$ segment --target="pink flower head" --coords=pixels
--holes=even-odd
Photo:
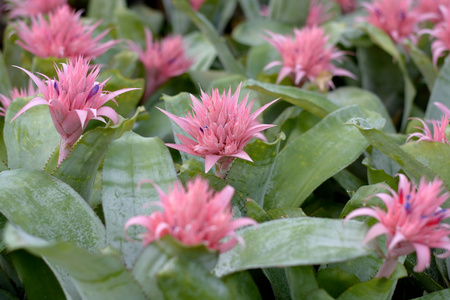
[[[418,25],[420,22],[430,18],[430,15],[426,14],[420,14],[418,10],[412,9],[411,0],[376,0],[370,4],[369,2],[362,4],[366,9],[369,14],[365,20],[375,26],[382,30],[391,37],[393,41],[399,44],[403,43],[405,40],[409,39],[415,44],[417,39],[415,34],[418,30]]]
[[[125,232],[131,225],[139,225],[144,227],[148,230],[141,235],[143,245],[146,246],[154,241],[159,239],[166,235],[170,235],[186,245],[192,246],[199,245],[204,245],[210,249],[222,252],[232,249],[241,238],[236,235],[235,230],[241,227],[256,224],[255,220],[248,218],[241,218],[233,219],[230,207],[230,202],[234,193],[234,187],[227,186],[219,192],[215,192],[209,188],[208,181],[197,177],[196,179],[187,183],[186,190],[179,181],[175,183],[173,188],[167,194],[154,184],[160,196],[160,203],[155,203],[155,205],[160,205],[163,211],[157,211],[148,216],[143,215],[134,217],[127,221],[125,225]],[[224,237],[229,239],[224,241]]]
[[[2,94],[0,94],[0,103],[1,103],[3,107],[0,107],[0,116],[4,116],[6,115],[6,111],[8,108],[11,102],[15,100],[17,98],[25,97],[34,96],[37,94],[31,81],[30,81],[29,85],[28,90],[24,89],[20,89],[20,90],[15,87],[10,92],[10,97],[8,97]]]
[[[325,35],[323,29],[318,27],[306,27],[301,30],[294,29],[295,35],[293,39],[291,37],[273,33],[268,31],[270,37],[265,39],[276,48],[281,55],[283,61],[274,61],[268,64],[264,69],[268,69],[278,65],[282,66],[276,82],[278,83],[284,78],[289,75],[297,86],[301,86],[306,81],[315,82],[322,90],[326,90],[331,86],[333,86],[332,77],[336,75],[348,76],[354,78],[353,74],[346,70],[335,66],[332,62],[334,60],[340,62],[345,53],[328,44],[329,36]]]
[[[80,19],[82,11],[75,12],[68,5],[63,5],[48,15],[48,20],[41,14],[31,18],[31,28],[23,21],[19,20],[16,28],[17,34],[20,39],[17,43],[26,50],[42,58],[52,57],[63,58],[75,58],[82,55],[87,61],[93,59],[101,55],[118,42],[113,40],[102,44],[98,42],[108,33],[108,29],[104,31],[95,38],[92,37],[93,31],[100,25],[101,21],[91,25],[84,25]]]
[[[428,184],[424,178],[421,179],[418,189],[411,185],[406,176],[399,174],[398,193],[389,188],[391,194],[381,193],[374,195],[383,201],[386,206],[387,212],[378,207],[356,209],[347,216],[346,220],[359,216],[368,215],[380,221],[370,228],[365,238],[365,243],[381,235],[386,235],[387,250],[385,262],[376,277],[389,277],[395,268],[398,256],[402,256],[416,251],[417,257],[417,264],[413,271],[421,272],[430,264],[430,248],[441,248],[447,251],[437,257],[446,257],[450,255],[450,225],[440,222],[450,217],[450,212],[440,207],[450,196],[448,192],[443,193],[443,181],[436,179]]]
[[[444,113],[441,118],[441,121],[433,120],[428,121],[433,125],[433,132],[429,127],[424,121],[418,118],[411,118],[418,120],[423,124],[423,128],[419,127],[414,127],[423,131],[421,132],[417,132],[409,135],[407,141],[414,137],[418,137],[417,142],[422,141],[433,141],[443,143],[450,144],[450,141],[447,139],[445,131],[449,123],[450,114],[450,110],[441,103],[437,102],[434,104],[439,107]]]
[[[207,1],[205,0],[189,0],[190,3],[192,8],[196,11],[198,11],[204,3],[205,2]]]
[[[45,14],[50,12],[54,10],[58,7],[67,4],[67,0],[7,0],[8,3],[6,5],[8,10],[10,11],[9,16],[10,18],[14,18],[22,16],[29,17],[34,16],[40,14]]]
[[[248,154],[242,150],[253,137],[265,139],[260,132],[275,125],[262,124],[258,123],[256,119],[266,108],[276,101],[275,100],[265,105],[251,113],[251,105],[247,105],[248,93],[240,103],[238,103],[241,83],[235,93],[231,96],[231,88],[226,95],[225,90],[221,96],[218,89],[214,89],[211,95],[201,92],[201,102],[191,94],[193,114],[188,113],[185,118],[179,117],[161,109],[159,109],[175,122],[194,139],[191,139],[185,136],[178,134],[177,135],[182,144],[166,144],[167,146],[192,155],[200,156],[205,158],[205,172],[208,172],[214,164],[218,163],[219,171],[215,173],[221,177],[225,177],[231,162],[237,157],[245,160],[252,161]]]
[[[44,75],[45,80],[42,80],[30,72],[22,68],[18,67],[29,75],[36,85],[44,97],[37,97],[33,99],[20,110],[12,120],[13,121],[20,115],[32,107],[41,104],[48,105],[52,119],[57,131],[61,136],[61,141],[58,165],[68,156],[74,144],[79,138],[88,124],[89,120],[94,119],[107,123],[103,117],[108,117],[115,125],[118,121],[118,115],[114,109],[110,107],[104,106],[110,100],[115,102],[114,98],[121,94],[135,89],[134,88],[122,89],[111,93],[102,91],[108,79],[100,83],[96,81],[99,73],[99,66],[94,67],[90,73],[90,68],[89,62],[85,62],[81,57],[75,60],[68,60],[67,64],[61,64],[62,68],[55,67],[57,73],[58,79],[52,80]]]
[[[164,83],[171,78],[182,74],[189,68],[192,63],[192,61],[186,57],[183,42],[181,35],[171,36],[164,38],[161,42],[153,41],[151,30],[145,28],[146,44],[146,49],[142,50],[138,45],[130,41],[128,42],[130,49],[138,54],[140,60],[144,66],[146,71],[146,88],[143,99],[145,100],[159,87]]]
[[[448,0],[419,0],[417,4],[417,9],[420,14],[431,14],[432,16],[430,19],[431,22],[436,23],[440,22],[443,20],[443,16],[441,10],[440,11],[440,6],[446,7],[450,7],[450,1]]]
[[[309,10],[306,22],[306,26],[309,27],[319,26],[326,22],[327,21],[332,18],[332,15],[328,12],[329,8],[329,7],[321,3],[316,0],[311,0],[310,3]]]
[[[357,4],[356,0],[333,0],[336,2],[340,5],[341,9],[341,10],[345,15],[345,13],[349,13],[355,10],[357,6]]]
[[[436,66],[438,60],[445,52],[450,50],[450,15],[447,7],[439,7],[443,17],[443,21],[435,25],[433,29],[429,30],[422,30],[421,33],[428,33],[436,39],[431,44],[433,64]]]

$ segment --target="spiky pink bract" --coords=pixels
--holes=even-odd
[[[40,14],[44,14],[48,13],[65,4],[67,4],[67,0],[7,0],[6,8],[9,10],[9,17],[12,18],[21,17],[19,16],[29,17],[34,16]]]
[[[20,19],[15,27],[19,39],[17,42],[21,47],[37,56],[44,58],[50,57],[74,59],[79,56],[83,56],[87,60],[93,59],[101,55],[118,42],[114,40],[101,44],[100,40],[108,33],[108,29],[104,31],[96,37],[93,37],[93,31],[100,25],[101,21],[97,22],[92,25],[84,25],[80,19],[82,11],[76,12],[67,5],[63,5],[49,14],[48,20],[41,14],[31,18],[31,28],[23,21]]]
[[[450,5],[450,1],[448,0],[419,0],[417,3],[417,11],[421,14],[431,14],[430,21],[434,23],[438,23],[442,21],[443,20],[443,16],[440,7],[449,7]]]
[[[356,0],[333,0],[338,3],[341,9],[342,13],[349,13],[355,10],[357,6],[357,4]]]
[[[326,22],[327,21],[332,18],[332,14],[330,13],[329,12],[329,7],[326,5],[317,1],[318,0],[311,0],[310,3],[309,10],[306,22],[306,26],[309,27],[319,26]]]
[[[414,128],[419,129],[423,132],[417,132],[409,135],[407,141],[414,137],[420,138],[416,142],[423,141],[433,141],[443,143],[450,144],[450,142],[446,136],[446,129],[449,123],[450,113],[450,109],[441,103],[437,102],[435,104],[443,113],[442,118],[441,116],[441,121],[433,120],[428,121],[434,126],[432,131],[429,126],[421,119],[417,118],[411,118],[418,120],[423,124],[423,128],[419,127]]]
[[[436,39],[431,43],[432,56],[433,64],[436,66],[439,58],[446,52],[450,50],[450,16],[448,8],[441,6],[440,9],[443,17],[442,21],[434,26],[433,29],[422,30],[421,33],[428,33]]]
[[[437,257],[446,257],[450,255],[450,226],[440,221],[450,217],[450,212],[440,207],[450,196],[448,192],[443,193],[443,181],[437,179],[428,183],[423,177],[417,189],[410,183],[405,175],[399,174],[398,192],[389,188],[390,193],[379,193],[375,195],[383,201],[388,211],[377,207],[369,208],[360,208],[353,211],[347,216],[346,220],[362,215],[371,216],[380,222],[371,227],[365,238],[365,243],[381,235],[386,235],[386,259],[376,277],[389,277],[395,268],[398,257],[409,254],[415,251],[417,256],[417,264],[414,269],[415,272],[422,272],[430,263],[430,248],[441,248],[447,251]]]
[[[207,1],[205,0],[189,0],[191,7],[196,11],[198,11],[204,3],[205,2]]]
[[[115,102],[114,98],[121,94],[135,89],[134,88],[122,89],[111,93],[102,91],[108,79],[100,83],[96,81],[99,73],[99,67],[95,66],[90,72],[91,67],[88,62],[81,58],[74,60],[68,60],[67,63],[63,63],[61,68],[55,65],[58,79],[51,79],[45,76],[45,80],[40,79],[29,71],[19,67],[17,67],[27,73],[37,86],[43,97],[36,97],[22,108],[11,121],[12,122],[20,115],[30,108],[41,104],[48,105],[52,119],[57,131],[61,136],[60,151],[58,161],[58,165],[68,156],[74,144],[79,138],[88,124],[89,120],[93,119],[106,122],[103,117],[108,117],[115,125],[118,121],[118,115],[114,109],[110,107],[104,106],[109,100]]]
[[[170,235],[186,245],[192,246],[197,245],[204,245],[209,249],[224,252],[229,250],[234,247],[240,238],[236,236],[235,230],[241,227],[256,224],[255,220],[248,218],[241,218],[233,219],[230,207],[230,202],[234,193],[234,188],[228,185],[218,193],[209,188],[208,181],[199,177],[187,183],[186,190],[179,181],[175,182],[174,186],[167,194],[155,185],[160,197],[160,205],[163,211],[157,211],[148,216],[144,215],[134,217],[127,221],[125,225],[125,232],[131,225],[139,225],[144,227],[148,230],[140,235],[143,245],[146,246],[156,240],[166,235]]]
[[[171,78],[182,74],[189,68],[192,63],[192,61],[186,57],[183,41],[181,35],[169,36],[159,41],[154,41],[150,30],[145,28],[146,44],[145,51],[138,45],[130,41],[128,42],[130,49],[138,54],[140,60],[144,66],[146,71],[146,86],[143,100],[145,101],[154,91],[164,83]]]
[[[355,78],[352,73],[344,69],[336,67],[332,62],[336,61],[340,62],[345,54],[345,53],[328,44],[329,36],[325,34],[323,28],[312,26],[314,27],[306,27],[301,30],[294,29],[294,39],[288,35],[276,34],[268,31],[269,37],[265,39],[277,49],[284,61],[274,61],[268,64],[264,69],[268,69],[278,65],[282,66],[276,81],[278,83],[287,76],[290,76],[296,85],[300,86],[307,81],[315,83],[321,90],[326,90],[333,85],[332,80],[332,76],[346,76]]]
[[[368,22],[382,30],[391,37],[394,42],[398,44],[402,44],[406,40],[410,39],[413,43],[417,43],[417,38],[414,34],[418,31],[420,22],[430,18],[430,15],[426,14],[422,14],[417,10],[412,8],[412,0],[374,0],[376,1],[363,3],[362,6],[366,8],[368,15],[364,20],[364,21]]]
[[[13,101],[17,98],[25,97],[34,96],[37,94],[31,81],[30,82],[28,89],[19,89],[15,87],[10,92],[10,93],[9,97],[6,96],[2,94],[0,94],[0,103],[1,103],[3,107],[0,107],[0,116],[4,116],[6,115],[6,111],[11,103]]]
[[[227,95],[224,90],[222,96],[217,88],[213,90],[211,95],[201,91],[201,102],[191,94],[193,114],[189,112],[185,118],[179,117],[161,109],[159,109],[176,123],[194,139],[191,139],[185,136],[178,134],[177,135],[182,144],[165,144],[168,146],[177,150],[205,158],[205,172],[208,172],[216,163],[220,171],[215,173],[221,177],[225,177],[231,162],[237,157],[245,160],[252,161],[248,154],[242,150],[253,137],[265,139],[260,132],[275,125],[261,124],[255,119],[269,106],[277,100],[275,100],[265,105],[251,113],[251,105],[247,105],[248,97],[248,93],[240,103],[238,103],[241,86],[241,83],[232,96],[230,87]]]

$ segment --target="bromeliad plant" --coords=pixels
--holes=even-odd
[[[449,246],[449,185],[450,61],[446,44],[449,2],[421,0],[319,1],[267,0],[162,0],[151,6],[124,0],[54,1],[9,0],[3,7],[5,26],[0,61],[0,298],[13,299],[357,299],[444,299],[450,297]]]

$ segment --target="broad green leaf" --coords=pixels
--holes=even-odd
[[[133,4],[130,8],[138,17],[145,26],[149,27],[154,34],[159,33],[164,21],[164,16],[163,12],[151,8],[143,3],[138,2]]]
[[[353,274],[362,282],[365,282],[370,280],[375,276],[382,265],[384,261],[376,256],[378,255],[373,254],[366,256],[357,258],[338,263],[327,264],[326,267],[329,268],[338,268],[348,273]]]
[[[11,120],[16,114],[30,99],[25,98],[18,98],[10,104],[6,114],[4,130],[4,140],[8,156],[8,165],[10,169],[26,168],[29,169],[42,169],[53,152],[60,142],[60,136],[55,128],[48,109],[47,105],[41,105],[31,108],[17,118],[11,124]]]
[[[333,176],[333,179],[337,181],[340,185],[343,188],[349,193],[354,192],[366,183],[364,181],[346,169],[343,169],[343,170],[337,173]]]
[[[425,119],[428,120],[432,119],[439,120],[441,119],[442,112],[438,107],[434,105],[435,102],[439,102],[443,104],[450,108],[450,89],[448,89],[450,82],[450,58],[446,58],[444,63],[439,72],[434,85],[433,89],[432,89],[425,116]]]
[[[259,74],[264,71],[264,69],[271,61],[281,60],[280,54],[277,51],[272,45],[268,43],[263,43],[265,44],[258,45],[251,47],[247,54],[246,71],[250,78],[257,79]],[[276,68],[272,68],[267,71],[269,74],[276,71]]]
[[[434,172],[422,164],[397,145],[396,141],[393,138],[377,129],[373,128],[372,125],[363,119],[359,118],[354,118],[348,123],[355,125],[360,131],[371,145],[400,165],[407,175],[417,183],[419,182],[421,177],[424,176],[429,180],[433,180],[435,176]]]
[[[226,181],[232,186],[243,193],[244,197],[248,197],[256,201],[260,206],[264,206],[264,196],[270,182],[270,180],[274,166],[275,160],[279,150],[280,141],[285,139],[284,133],[281,133],[277,140],[272,143],[266,143],[260,140],[254,142],[247,145],[243,150],[252,158],[253,162],[240,159],[236,159],[233,163],[227,176]]]
[[[306,215],[301,208],[296,207],[296,208],[289,207],[287,208],[277,208],[267,211],[267,213],[274,221],[275,219],[292,218],[305,217]]]
[[[0,171],[2,171],[8,169],[7,166],[7,162],[8,160],[7,155],[7,151],[4,140],[4,127],[5,121],[4,123],[4,118],[0,118]]]
[[[255,201],[251,199],[247,199],[247,201],[245,204],[245,209],[246,207],[248,217],[249,217],[255,220],[259,223],[268,222],[266,221],[271,221],[272,219],[262,207]]]
[[[5,239],[10,249],[25,249],[36,255],[43,256],[50,264],[60,266],[69,273],[80,293],[84,299],[109,299],[113,300],[126,299],[133,296],[133,299],[146,299],[142,291],[129,272],[117,258],[113,254],[105,253],[91,252],[72,244],[65,242],[49,242],[26,233],[11,225],[6,228]]]
[[[108,69],[115,69],[119,70],[122,75],[129,78],[133,75],[136,69],[138,61],[138,54],[135,52],[130,51],[132,50],[123,50],[112,57],[112,58],[108,63]]]
[[[103,20],[107,24],[115,23],[115,10],[122,9],[126,8],[126,0],[90,0],[88,4],[87,13],[87,17],[97,20]]]
[[[290,294],[289,285],[285,272],[284,268],[276,267],[272,268],[263,268],[262,271],[269,281],[271,285],[273,293],[274,293],[275,299],[289,299]]]
[[[313,291],[319,288],[319,286],[316,279],[315,274],[314,268],[311,266],[297,266],[295,267],[290,267],[286,268],[286,274],[289,284],[291,296],[292,300],[300,300],[305,299],[306,296]]]
[[[337,109],[339,107],[323,96],[317,93],[304,90],[300,88],[288,86],[281,86],[279,85],[260,82],[251,79],[243,83],[245,87],[276,98],[280,98],[283,100],[300,107],[322,118]]]
[[[9,77],[8,71],[8,67],[5,61],[2,51],[0,51],[0,94],[8,95],[12,88],[12,86]]]
[[[57,77],[57,73],[55,67],[61,68],[61,63],[66,63],[68,59],[64,58],[57,58],[53,57],[43,58],[36,56],[34,56],[32,62],[32,68],[31,70],[33,74],[41,73],[47,76],[52,79]]]
[[[98,168],[108,150],[108,146],[112,140],[118,138],[124,132],[130,130],[134,124],[138,114],[142,111],[142,108],[137,110],[134,116],[130,119],[126,119],[116,125],[108,127],[100,127],[87,132],[74,146],[68,157],[58,166],[53,175],[70,185],[76,191],[88,202],[89,202]]]
[[[64,299],[64,293],[55,277],[53,273],[42,259],[30,254],[22,250],[11,252],[9,255],[16,271],[24,287],[28,299],[35,300],[43,299],[54,300]]]
[[[109,78],[108,82],[106,84],[105,90],[112,92],[117,91],[121,89],[128,88],[138,88],[138,90],[129,91],[114,98],[118,104],[118,105],[112,102],[108,102],[107,105],[113,107],[115,111],[121,115],[125,118],[129,116],[135,109],[142,97],[144,89],[144,79],[130,79],[125,77],[121,74],[119,70],[107,70],[102,72],[98,80],[101,81],[105,80]]]
[[[139,254],[142,247],[139,243],[131,243],[124,238],[124,224],[132,217],[143,214],[147,209],[142,209],[146,204],[159,200],[159,195],[150,183],[143,184],[138,191],[138,183],[144,179],[150,179],[164,190],[173,185],[177,178],[170,153],[160,138],[144,138],[132,132],[126,132],[121,138],[112,142],[108,150],[103,167],[103,185],[102,200],[106,226],[107,242],[122,253],[126,265],[131,267]],[[131,227],[128,231],[129,236],[136,236]]]
[[[429,293],[440,291],[444,289],[444,286],[447,286],[447,280],[442,276],[443,274],[438,269],[436,262],[437,258],[433,255],[431,258],[430,264],[425,271],[420,273],[414,272],[414,268],[417,263],[416,253],[412,253],[407,255],[404,262],[404,266],[410,275],[410,276],[419,281],[424,290]],[[438,254],[437,250],[434,254]]]
[[[0,298],[4,300],[19,300],[19,298],[18,298],[9,292],[5,290],[1,289],[0,290]]]
[[[349,106],[338,110],[330,114],[311,129],[291,142],[277,155],[271,181],[265,197],[264,208],[269,209],[279,207],[297,207],[324,181],[343,169],[357,159],[367,147],[368,143],[358,131],[345,124],[345,122],[356,115],[364,114],[357,106]]]
[[[142,45],[141,47],[145,46],[145,38],[144,27],[140,19],[135,12],[126,8],[119,7],[115,10],[114,15],[116,22],[118,38],[125,40],[129,40]]]
[[[214,46],[205,36],[205,35],[199,32],[194,32],[184,37],[185,42],[187,46],[186,52],[186,56],[193,60],[192,64],[189,69],[191,71],[205,71],[209,70],[217,55],[216,50]]]
[[[227,286],[230,292],[232,299],[261,299],[261,296],[257,286],[253,280],[251,275],[247,272],[239,272],[223,277],[222,280]]]
[[[251,20],[253,19],[257,19],[261,17],[260,12],[261,7],[258,0],[239,0],[239,4],[245,15],[247,19]]]
[[[20,46],[16,44],[18,37],[15,31],[13,24],[11,22],[5,29],[3,33],[3,56],[9,76],[11,87],[18,87],[16,88],[26,87],[29,79],[28,75],[21,70],[12,66],[20,66],[26,69],[30,69],[31,65],[31,61],[27,61],[25,58],[25,52]]]
[[[374,185],[364,186],[357,190],[355,194],[352,197],[346,204],[344,208],[341,213],[340,218],[344,218],[352,211],[358,208],[365,206],[378,206],[385,207],[382,201],[376,197],[371,197],[378,193],[388,193],[387,186],[383,184],[376,184]]]
[[[334,300],[334,298],[329,295],[324,289],[320,289],[316,290],[307,295],[308,296],[304,299],[307,300]]]
[[[355,87],[343,87],[332,91],[327,94],[327,98],[334,103],[340,107],[342,107],[356,104],[360,106],[364,110],[376,112],[386,119],[386,123],[382,131],[388,132],[395,133],[396,131],[392,122],[390,116],[385,107],[379,98],[374,94],[368,91]]]
[[[350,287],[337,298],[339,300],[354,300],[365,299],[369,300],[388,299],[396,285],[398,278],[405,277],[407,276],[407,272],[402,265],[398,263],[396,269],[389,279],[385,278],[374,278],[369,281],[356,284]]]
[[[271,0],[269,4],[270,19],[296,26],[301,27],[305,25],[309,9],[310,1],[302,1],[280,0]]]
[[[321,288],[323,288],[333,297],[337,297],[345,290],[355,284],[360,283],[359,279],[355,275],[346,272],[338,268],[326,268],[318,271],[317,277],[317,281]]]
[[[450,298],[450,289],[446,289],[444,290],[443,290],[426,295],[418,298],[414,298],[414,300],[446,300]]]
[[[449,191],[450,189],[450,168],[443,162],[450,161],[450,149],[447,144],[436,142],[429,142],[423,141],[421,142],[410,142],[401,146],[402,149],[414,158],[423,165],[431,170],[443,180]]]
[[[368,245],[363,246],[363,240],[368,228],[365,224],[354,221],[349,221],[344,226],[342,220],[311,218],[292,218],[276,220],[243,229],[239,233],[245,241],[245,246],[238,244],[231,250],[220,255],[215,271],[216,275],[221,276],[242,270],[252,268],[309,265],[321,263],[329,263],[347,260],[357,257],[368,255],[373,252]]]
[[[412,59],[422,75],[427,85],[429,91],[433,90],[434,83],[436,79],[438,71],[434,66],[431,60],[422,50],[412,43],[408,41],[407,46],[409,49],[409,53]]]
[[[404,85],[404,97],[402,122],[402,129],[406,129],[406,124],[411,112],[414,98],[416,94],[415,88],[409,76],[405,63],[404,59],[389,36],[384,32],[380,29],[374,26],[367,22],[360,22],[360,24],[367,33],[373,42],[375,44],[391,55],[398,65],[402,74]]]
[[[250,20],[241,23],[235,27],[232,33],[232,37],[237,41],[242,44],[249,46],[254,46],[259,45],[264,43],[268,44],[264,38],[264,36],[268,37],[267,31],[269,31],[278,34],[286,34],[294,32],[292,27],[284,23],[265,19],[259,18],[257,19]]]
[[[223,39],[219,36],[217,32],[210,22],[205,18],[205,16],[193,10],[187,1],[181,0],[173,0],[173,4],[179,9],[188,15],[191,20],[210,41],[214,46],[216,48],[217,54],[225,69],[227,71],[231,73],[244,74],[244,70],[242,66],[235,58],[231,52],[228,46]]]

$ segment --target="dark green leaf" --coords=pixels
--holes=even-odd
[[[280,267],[275,267],[273,268],[266,268],[262,269],[263,273],[265,274],[270,283],[276,300],[290,300],[290,293],[288,281],[285,273],[285,269]]]
[[[246,299],[253,300],[251,299],[257,300],[262,298],[260,294],[257,286],[248,272],[239,272],[223,277],[222,279],[229,289],[231,295],[231,299]]]
[[[255,220],[259,223],[268,222],[266,221],[271,221],[272,219],[262,207],[255,201],[249,198],[245,204],[245,209],[246,207],[248,217],[249,217]]]
[[[10,81],[8,72],[8,68],[3,55],[1,51],[0,52],[0,94],[8,95],[11,90],[12,90],[12,86]]]
[[[323,288],[333,297],[337,297],[344,291],[351,286],[360,282],[358,278],[354,275],[346,272],[338,268],[328,268],[324,269],[318,270],[317,281],[321,288]]]
[[[414,298],[414,300],[446,300],[450,298],[450,289],[446,289],[441,291],[440,291],[429,294],[418,298]]]
[[[316,279],[315,274],[314,268],[311,266],[299,266],[295,267],[290,267],[286,268],[286,274],[289,284],[291,295],[292,300],[301,300],[305,299],[308,294],[319,288],[319,286]]]
[[[434,105],[435,102],[439,102],[443,104],[450,108],[450,89],[447,88],[450,84],[450,58],[447,58],[444,64],[441,68],[436,79],[433,89],[432,89],[425,116],[426,120],[434,119],[440,121],[442,113],[438,107]]]
[[[412,59],[422,75],[427,85],[429,91],[433,90],[434,83],[436,79],[438,71],[433,64],[431,60],[424,52],[411,42],[407,42],[407,46],[410,52],[409,52]]]

